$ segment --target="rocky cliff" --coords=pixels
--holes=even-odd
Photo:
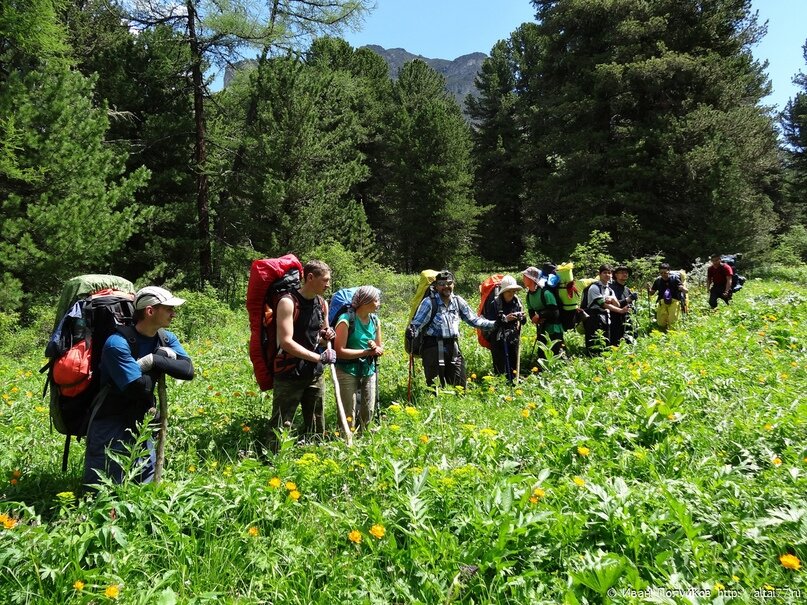
[[[479,52],[461,56],[453,60],[427,58],[420,55],[415,55],[401,48],[387,49],[377,45],[367,45],[366,47],[385,59],[390,69],[391,78],[397,77],[397,73],[404,64],[416,59],[424,61],[436,71],[445,77],[447,91],[452,94],[464,110],[464,100],[468,93],[478,97],[478,92],[474,85],[474,80],[483,62],[488,57],[483,53]]]

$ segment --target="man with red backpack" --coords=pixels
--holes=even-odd
[[[274,359],[273,411],[269,423],[269,446],[272,451],[276,451],[278,446],[276,430],[291,426],[298,404],[302,407],[304,433],[308,435],[322,435],[324,431],[323,404],[323,364],[333,364],[336,360],[336,352],[330,347],[319,353],[317,349],[335,338],[335,332],[327,323],[328,307],[323,295],[330,285],[331,273],[329,266],[321,261],[311,260],[303,268],[303,282],[300,288],[286,293],[277,301],[277,353]]]
[[[731,287],[732,289],[733,270],[731,266],[727,263],[722,262],[720,254],[713,254],[710,258],[711,263],[707,270],[707,281],[706,286],[709,293],[709,304],[712,309],[716,308],[718,304],[718,299],[723,299],[728,305],[732,295]]]

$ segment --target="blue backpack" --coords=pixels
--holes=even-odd
[[[328,318],[328,326],[333,327],[338,317],[343,314],[348,313],[348,339],[353,331],[355,320],[355,311],[351,306],[352,298],[359,287],[352,287],[339,290],[332,295],[329,305]],[[378,317],[373,313],[370,316],[377,329],[378,325]]]

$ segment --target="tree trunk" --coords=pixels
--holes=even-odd
[[[192,64],[192,78],[194,101],[195,133],[195,167],[197,174],[197,229],[199,252],[199,264],[201,286],[212,280],[212,260],[211,253],[209,203],[208,196],[208,177],[206,167],[206,129],[204,111],[204,90],[202,68],[202,56],[196,32],[196,17],[195,6],[193,0],[188,0],[186,4],[188,13],[188,32],[191,50]]]

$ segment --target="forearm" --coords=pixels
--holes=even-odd
[[[293,340],[290,339],[280,343],[280,348],[288,354],[292,356],[309,362],[316,363],[320,361],[320,354],[316,352],[307,349]]]
[[[155,355],[154,357],[153,368],[159,372],[173,377],[174,378],[188,381],[193,379],[194,375],[194,369],[191,360],[185,357],[177,357],[176,359]]]

